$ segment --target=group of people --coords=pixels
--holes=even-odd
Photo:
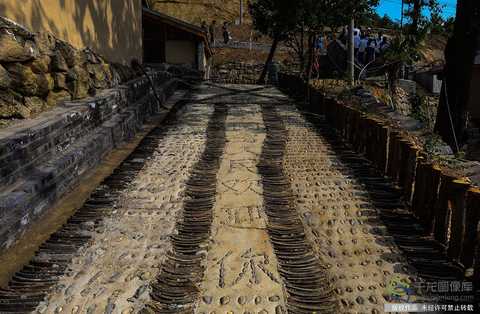
[[[361,64],[365,65],[373,62],[387,50],[389,46],[388,38],[381,33],[379,33],[376,37],[370,33],[362,33],[358,28],[354,32],[354,48],[356,60]]]
[[[358,63],[365,65],[374,62],[379,56],[383,55],[390,45],[388,38],[381,33],[379,33],[375,36],[371,31],[363,32],[358,28],[354,28],[354,49],[355,57]],[[340,40],[346,44],[348,36],[348,30],[346,26],[340,36]]]
[[[211,46],[215,45],[216,41],[216,38],[217,24],[216,20],[213,20],[209,26],[207,24],[204,20],[201,25],[202,29],[206,32],[209,39]],[[232,38],[231,34],[229,30],[229,25],[227,21],[226,20],[223,24],[222,29],[222,34],[224,42],[224,44],[228,44]]]

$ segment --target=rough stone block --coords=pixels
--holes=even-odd
[[[40,32],[35,35],[34,41],[40,53],[40,54],[50,56],[52,55],[54,50],[55,50],[56,41],[55,37],[51,34],[47,32]]]
[[[18,63],[15,63],[7,65],[7,69],[9,72],[12,79],[12,87],[14,88],[23,94],[29,96],[33,96],[38,95],[39,85],[38,79],[37,78],[37,74],[33,73],[32,69],[24,65]]]
[[[27,107],[30,112],[30,116],[40,113],[45,107],[47,104],[42,98],[36,97],[25,97],[24,99],[24,103],[25,107]]]
[[[8,72],[0,63],[0,89],[6,89],[10,87],[12,81]]]
[[[53,71],[58,72],[67,72],[68,70],[69,69],[64,57],[61,53],[60,51],[55,51],[51,58],[51,66]]]
[[[3,29],[0,34],[0,61],[5,63],[10,62],[23,62],[31,60],[38,56],[38,51],[35,46],[33,42],[29,41],[24,43],[17,37],[12,33]]]
[[[399,87],[400,87],[406,91],[410,96],[412,96],[416,95],[416,83],[415,81],[403,79],[399,79],[397,82]]]
[[[54,82],[54,90],[58,91],[59,90],[67,90],[68,88],[67,83],[67,79],[66,74],[62,73],[53,73],[52,75]]]
[[[44,74],[50,72],[50,70],[51,58],[47,55],[42,55],[32,61],[28,64],[34,73],[40,74]]]
[[[46,103],[47,103],[49,107],[52,107],[56,105],[60,102],[64,101],[68,101],[72,99],[72,97],[69,92],[65,91],[60,91],[56,92],[51,90],[48,95]]]

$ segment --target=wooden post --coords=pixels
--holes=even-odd
[[[242,25],[243,23],[244,7],[243,8],[244,3],[243,5],[243,0],[240,0],[240,13],[239,24]]]
[[[404,0],[400,0],[402,1],[401,6],[401,15],[400,26],[401,30],[403,30],[403,26],[404,12]]]
[[[354,86],[355,80],[355,69],[354,64],[355,60],[354,51],[354,21],[353,16],[352,18],[349,25],[348,32],[348,59],[347,57],[348,63],[347,67],[348,71],[347,72],[349,84],[350,86]]]
[[[259,79],[257,83],[260,85],[261,85],[265,84],[265,80],[267,73],[269,67],[274,58],[275,52],[277,48],[279,41],[278,37],[275,36],[273,39],[273,42],[266,62]]]

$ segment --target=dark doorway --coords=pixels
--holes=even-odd
[[[166,61],[165,52],[166,32],[166,28],[164,24],[156,22],[151,21],[147,18],[144,17],[143,24],[143,34],[144,38],[143,42],[144,44],[143,51],[144,63],[163,63]]]

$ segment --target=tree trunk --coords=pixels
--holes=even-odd
[[[305,75],[307,82],[309,82],[311,78],[313,65],[314,61],[314,48],[316,37],[316,35],[315,34],[311,34],[309,35],[308,44],[308,61],[307,66],[305,70]]]
[[[473,68],[473,61],[475,54],[475,33],[472,26],[476,17],[474,15],[475,9],[479,10],[480,3],[476,1],[459,1],[457,4],[457,13],[455,25],[454,36],[449,39],[445,51],[446,65],[444,71],[444,77],[441,96],[435,126],[435,130],[452,148],[456,152],[460,149],[464,141],[464,135],[467,124],[467,105]]]
[[[243,4],[243,0],[240,0],[240,11],[239,24],[241,25],[243,24],[244,8]]]
[[[352,18],[349,25],[348,32],[348,47],[347,68],[347,78],[349,82],[350,86],[354,86],[355,80],[355,66],[354,45],[354,19]]]
[[[412,23],[411,27],[412,27],[411,33],[413,34],[418,31],[418,26],[421,13],[422,1],[424,0],[415,0],[414,3],[412,15]]]
[[[268,57],[259,79],[258,82],[258,84],[264,84],[268,69],[273,59],[279,42],[278,37],[274,37]]]
[[[401,31],[403,31],[403,27],[404,11],[404,0],[400,0],[402,1],[401,6],[401,12],[400,27]]]
[[[303,70],[305,66],[305,62],[304,45],[304,34],[305,30],[303,24],[302,27],[300,37],[300,71],[304,71]]]

